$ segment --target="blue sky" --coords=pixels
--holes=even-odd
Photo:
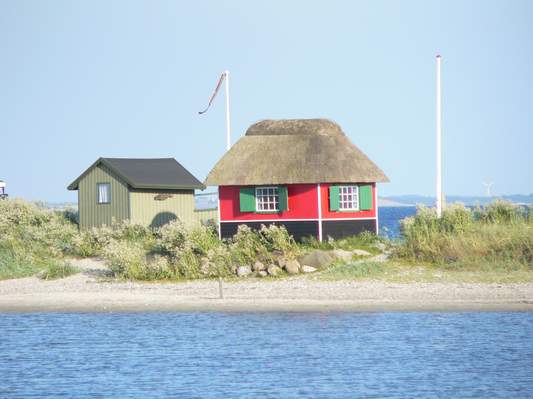
[[[207,115],[200,117],[196,112],[204,107],[221,72],[229,68],[231,76],[233,140],[238,139],[252,122],[267,118],[329,118],[337,121],[356,144],[387,173],[392,183],[380,185],[380,194],[434,194],[435,54],[442,53],[444,190],[446,194],[483,195],[482,181],[494,181],[494,194],[533,193],[533,138],[533,2],[523,1],[277,1],[261,2],[239,1],[16,1],[0,0],[0,138],[0,178],[7,181],[9,194],[33,200],[64,201],[77,199],[65,187],[98,157],[174,157],[202,180],[225,150],[224,96],[219,97]]]

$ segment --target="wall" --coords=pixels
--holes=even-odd
[[[281,220],[292,219],[290,220],[318,219],[317,184],[299,184],[297,185],[288,185],[288,210],[283,212],[272,214],[253,213],[247,212],[241,213],[239,209],[239,186],[223,186],[219,187],[219,191],[221,214],[221,221],[228,221]],[[375,184],[372,185],[373,197],[373,206],[371,210],[352,212],[333,212],[329,210],[329,188],[330,184],[321,184],[322,219],[356,219],[375,218],[376,214],[375,191]]]
[[[112,225],[113,218],[119,223],[129,217],[128,190],[126,184],[123,182],[111,171],[103,165],[98,165],[79,181],[78,201],[80,220],[80,228],[85,229],[93,227],[98,227],[102,225]],[[111,183],[111,204],[97,204],[97,192],[96,183]]]
[[[317,194],[316,185],[312,184],[301,184],[297,185],[288,185],[288,210],[279,213],[269,214],[255,213],[247,212],[241,213],[239,203],[239,192],[240,186],[219,186],[219,195],[221,215],[221,220],[239,220],[239,221],[296,219],[300,220],[307,219],[314,219],[318,218]]]
[[[375,184],[372,184],[372,209],[368,210],[358,211],[354,212],[336,211],[330,211],[329,204],[329,186],[333,184],[325,184],[321,184],[321,192],[322,214],[322,219],[346,219],[375,218],[376,214],[375,191]]]
[[[152,227],[158,227],[172,220],[178,219],[188,225],[205,222],[209,219],[216,219],[218,212],[215,210],[195,211],[194,190],[138,190],[132,189],[130,192],[130,211],[132,223],[137,223]]]

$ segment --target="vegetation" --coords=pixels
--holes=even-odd
[[[100,256],[107,260],[109,267],[117,277],[138,280],[175,280],[234,276],[238,266],[253,266],[257,260],[268,266],[281,258],[285,260],[296,259],[306,251],[340,249],[347,250],[362,249],[376,255],[386,248],[392,249],[393,261],[379,263],[366,260],[335,263],[317,276],[324,279],[357,279],[372,278],[396,281],[429,281],[480,280],[480,274],[483,281],[508,281],[531,280],[533,273],[533,209],[504,202],[496,202],[486,207],[472,210],[460,205],[454,205],[447,208],[439,220],[433,209],[420,207],[416,216],[402,220],[402,239],[395,243],[368,233],[339,240],[329,240],[321,243],[312,238],[298,245],[283,227],[271,226],[255,231],[242,225],[232,240],[219,240],[215,228],[211,226],[188,227],[176,220],[156,230],[126,222],[87,231],[79,231],[76,224],[77,216],[72,210],[54,211],[19,200],[0,201],[0,280],[35,275],[45,279],[62,278],[78,271],[67,262],[69,257]]]
[[[365,250],[373,254],[377,254],[381,252],[376,244],[380,243],[386,246],[390,245],[390,242],[386,239],[379,237],[372,233],[368,232],[363,232],[361,234],[337,240],[335,240],[330,237],[326,240],[320,243],[314,236],[303,240],[301,247],[305,249],[320,249],[324,250],[339,249],[347,250],[360,249]]]
[[[429,208],[419,207],[416,216],[404,219],[401,224],[403,240],[396,248],[396,256],[401,259],[413,262],[425,262],[448,269],[467,270],[491,270],[495,269],[516,270],[533,270],[533,208],[517,206],[507,202],[497,201],[487,206],[471,210],[461,205],[453,205],[444,210],[442,218],[437,218],[435,211]]]

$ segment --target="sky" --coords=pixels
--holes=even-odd
[[[533,193],[533,1],[524,1],[212,1],[140,1],[130,0],[52,1],[0,0],[0,179],[6,180],[9,196],[54,202],[76,201],[76,194],[65,187],[99,157],[174,157],[201,181],[225,151],[225,96],[218,97],[208,113],[200,117],[197,112],[204,108],[222,70],[229,69],[233,142],[243,135],[249,125],[262,119],[328,118],[338,122],[351,140],[385,171],[391,182],[380,185],[380,195],[435,194],[435,55],[442,54],[443,190],[447,195],[481,195],[486,191],[481,182],[494,181],[493,194]]]

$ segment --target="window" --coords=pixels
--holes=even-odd
[[[359,195],[357,186],[339,186],[339,210],[359,210]]]
[[[111,184],[109,183],[97,183],[97,203],[100,204],[110,204],[111,202]]]
[[[258,212],[279,211],[279,192],[278,187],[258,187],[255,189],[256,205],[256,209]]]

